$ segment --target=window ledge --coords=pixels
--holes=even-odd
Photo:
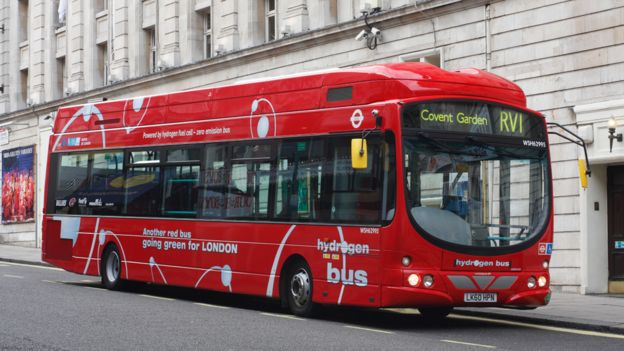
[[[22,40],[19,44],[19,48],[21,48],[19,49],[27,47],[29,43],[29,40],[27,39],[23,41]]]
[[[108,10],[103,10],[101,11],[96,13],[95,16],[96,19],[99,19],[108,15]]]

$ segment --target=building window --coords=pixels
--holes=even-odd
[[[102,85],[107,85],[109,76],[109,67],[108,52],[107,43],[106,42],[97,45],[97,66],[98,78]]]
[[[209,6],[208,9],[202,14],[203,20],[203,42],[204,40],[203,46],[204,58],[210,58],[212,55],[212,42],[211,9]]]
[[[148,61],[148,73],[152,73],[157,71],[157,56],[158,58],[157,48],[156,31],[154,26],[149,28],[145,29],[146,41],[146,50]]]
[[[62,98],[67,87],[67,73],[66,68],[65,57],[61,57],[56,60],[57,66],[56,89],[56,93],[57,98]]]
[[[265,32],[266,34],[266,41],[273,41],[276,39],[277,31],[276,7],[276,0],[265,0],[265,11],[266,22],[265,20],[266,28]]]
[[[29,18],[28,10],[29,6],[28,0],[19,0],[18,2],[19,20],[19,24],[18,41],[21,42],[28,40]]]
[[[95,3],[95,10],[96,14],[103,11],[108,10],[108,0],[96,0]]]
[[[67,5],[67,1],[55,0],[53,3],[53,11],[54,9],[53,15],[55,28],[60,28],[66,25]]]

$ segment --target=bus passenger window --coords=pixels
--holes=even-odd
[[[181,217],[196,217],[197,213],[196,209],[197,193],[197,188],[199,181],[199,165],[184,165],[180,166],[169,166],[164,168],[164,203],[163,213],[166,216]]]
[[[124,182],[123,173],[123,152],[119,151],[117,152],[94,153],[92,158],[91,179],[88,200],[88,205],[92,214],[97,215],[110,215],[119,214],[123,205],[124,197],[124,191],[123,186]]]
[[[72,154],[62,155],[59,162],[58,175],[55,194],[55,213],[70,214],[87,214],[86,197],[88,186],[88,172],[89,158],[87,153],[81,154]]]
[[[302,221],[318,219],[320,202],[322,172],[323,146],[322,140],[300,140],[296,141],[286,141],[280,144],[275,188],[275,220],[297,220]]]
[[[232,154],[229,184],[227,188],[226,199],[226,218],[238,219],[247,218],[267,218],[269,209],[269,189],[271,174],[271,144],[263,145],[237,145],[232,148]]]
[[[210,144],[206,145],[205,160],[205,169],[202,177],[202,181],[199,187],[200,191],[198,193],[199,198],[198,202],[200,210],[200,218],[221,218],[224,216],[225,202],[225,195],[228,184],[228,174],[225,167],[226,150],[226,146],[221,145]]]
[[[125,183],[125,214],[137,216],[156,216],[160,215],[162,191],[160,183],[160,167],[130,167],[128,170]]]

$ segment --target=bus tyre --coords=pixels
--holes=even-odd
[[[442,320],[446,318],[453,308],[451,307],[429,307],[425,308],[418,308],[418,309],[420,313],[425,319],[434,321],[439,320],[437,321]]]
[[[101,275],[102,285],[106,288],[112,290],[117,290],[121,289],[122,285],[121,274],[122,270],[121,259],[118,251],[116,246],[110,244],[105,250],[103,254],[103,259],[101,263]]]
[[[286,286],[287,287],[286,292],[289,309],[294,315],[301,316],[308,316],[312,315],[316,307],[312,300],[312,295],[313,283],[311,271],[307,263],[302,260],[300,260],[293,263],[290,267],[288,271]]]

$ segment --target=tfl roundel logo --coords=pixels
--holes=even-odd
[[[364,119],[364,117],[362,112],[360,109],[356,109],[353,113],[351,117],[350,116],[350,121],[354,129],[355,128],[356,129],[360,127]]]

